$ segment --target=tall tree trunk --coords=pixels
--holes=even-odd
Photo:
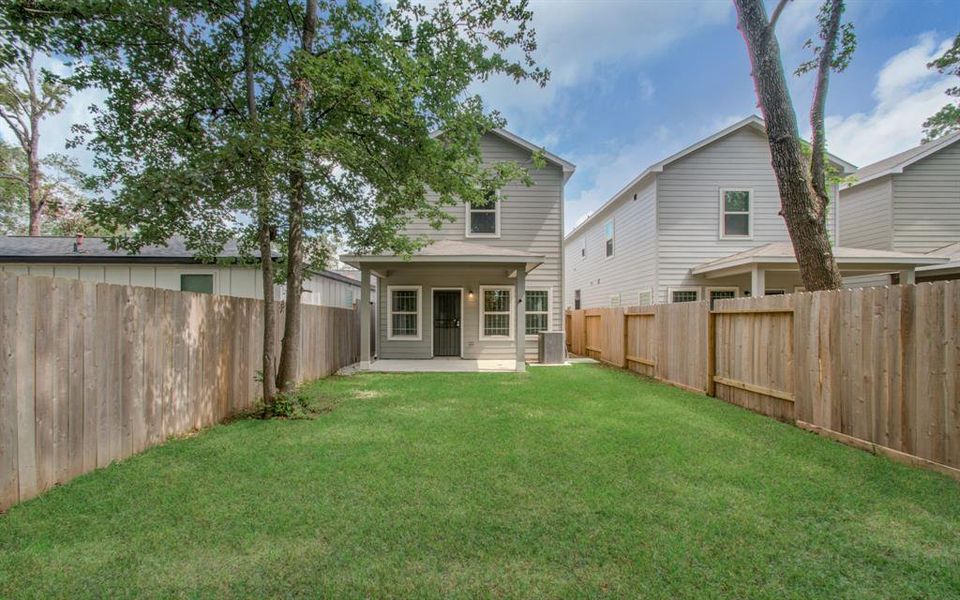
[[[303,169],[305,158],[300,137],[302,132],[306,107],[311,92],[309,83],[303,73],[298,73],[294,80],[294,96],[291,103],[292,119],[295,132],[295,150],[289,175],[291,189],[288,210],[288,241],[286,301],[284,332],[277,378],[278,388],[286,393],[297,384],[297,367],[299,360],[301,336],[301,300],[304,267],[303,246],[303,227],[306,184]],[[301,47],[305,54],[311,53],[316,35],[317,21],[317,0],[306,0],[306,8],[301,41]]]
[[[265,190],[259,188],[254,190],[257,215],[258,240],[262,278],[264,306],[262,340],[262,384],[263,402],[267,407],[274,402],[276,394],[276,339],[275,335],[276,321],[274,290],[274,269],[272,254],[269,214],[269,196]],[[244,52],[245,85],[248,115],[253,135],[259,138],[259,120],[255,84],[253,57],[252,26],[252,0],[244,0],[243,15],[241,23]],[[253,158],[259,165],[259,157]],[[258,176],[257,181],[261,182],[262,178]]]
[[[41,188],[41,174],[39,156],[39,119],[34,117],[30,121],[29,144],[27,148],[28,190],[29,220],[29,236],[40,236],[44,205],[44,200]]]
[[[795,252],[804,286],[809,290],[838,289],[842,284],[842,278],[833,255],[824,217],[825,207],[811,179],[803,153],[794,110],[783,69],[778,42],[765,10],[762,0],[734,0],[739,20],[739,27],[747,43],[757,95],[765,122],[773,169],[777,178],[781,201],[781,209]]]

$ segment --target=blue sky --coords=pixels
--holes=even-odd
[[[478,88],[491,108],[499,109],[508,118],[508,128],[578,165],[577,172],[567,185],[565,213],[567,230],[600,205],[648,165],[750,114],[758,113],[745,45],[736,27],[734,9],[728,0],[531,0],[539,43],[538,62],[553,72],[547,88],[496,79]],[[848,17],[855,23],[859,45],[849,70],[833,77],[827,103],[829,150],[847,160],[861,166],[920,143],[922,121],[946,102],[947,80],[926,69],[926,62],[939,55],[960,29],[960,0],[848,0]],[[808,57],[802,43],[814,34],[818,0],[792,0],[779,23],[778,32],[787,72]],[[45,123],[42,152],[63,152],[72,125],[89,120],[87,107],[103,97],[94,89],[75,95],[63,113]],[[812,89],[810,77],[790,77],[791,86],[802,134],[809,130],[805,120]],[[90,155],[82,149],[66,150],[88,167]],[[0,136],[12,142],[10,132],[0,128]]]

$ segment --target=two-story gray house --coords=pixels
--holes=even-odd
[[[565,308],[578,308],[693,301],[789,293],[802,289],[797,263],[780,211],[780,199],[763,121],[752,115],[647,168],[568,234],[564,240],[565,286]],[[909,270],[943,261],[923,255],[837,246],[833,249],[842,273],[850,276]],[[856,167],[832,155],[829,159],[840,172],[852,173]],[[838,226],[833,209],[829,211],[827,224],[834,242],[838,240]]]
[[[920,267],[916,272],[916,281],[930,281],[960,278],[960,131],[861,168],[855,174],[856,182],[841,189],[839,206],[841,239],[846,243],[866,248],[928,254],[948,258],[950,263]],[[899,273],[852,279],[847,284],[870,285],[885,285],[899,280]]]
[[[532,154],[543,149],[505,130],[495,130],[482,138],[483,160],[489,163],[512,161],[527,167],[534,183],[531,187],[518,182],[507,186],[486,206],[462,204],[445,208],[452,219],[437,230],[424,221],[412,221],[405,230],[408,235],[429,237],[433,242],[408,258],[394,255],[346,255],[342,261],[361,270],[361,295],[369,298],[370,273],[377,276],[378,314],[377,362],[404,359],[460,358],[486,362],[494,368],[524,370],[526,360],[535,357],[538,332],[561,329],[563,258],[562,254],[563,212],[563,188],[576,167],[559,157],[546,151],[544,167],[533,166]],[[361,340],[369,340],[370,316],[365,310],[361,317]],[[360,368],[369,367],[373,358],[372,348],[362,345]]]

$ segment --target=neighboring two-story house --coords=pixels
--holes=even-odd
[[[565,308],[581,308],[674,302],[789,293],[802,289],[798,268],[780,210],[780,198],[762,118],[751,116],[647,168],[567,235],[564,241],[565,282]],[[835,256],[843,274],[852,276],[891,271],[910,271],[920,266],[943,261],[921,255],[836,246]],[[852,173],[856,167],[832,155],[831,162],[841,173]],[[839,238],[835,213],[828,211],[828,228],[834,241]]]
[[[377,360],[449,357],[493,361],[506,368],[524,369],[525,360],[535,357],[538,331],[561,329],[563,260],[562,251],[564,185],[575,169],[571,163],[545,152],[545,165],[538,169],[532,162],[532,154],[542,149],[505,130],[494,130],[482,138],[483,160],[490,164],[512,160],[528,168],[533,181],[532,187],[519,182],[507,186],[486,206],[461,205],[445,207],[452,219],[438,230],[423,221],[413,221],[406,229],[408,235],[429,237],[433,242],[409,257],[390,255],[344,255],[341,261],[361,270],[361,294],[369,294],[368,283],[372,274],[377,276],[379,316]],[[369,367],[373,356],[365,341],[369,339],[370,315],[365,311],[361,316],[361,368]]]
[[[854,183],[841,189],[839,206],[841,239],[846,244],[875,249],[928,254],[948,258],[950,263],[920,267],[916,271],[916,281],[931,281],[960,278],[960,131],[890,157],[859,169]],[[885,285],[900,279],[897,273],[852,279],[847,284],[870,285]]]

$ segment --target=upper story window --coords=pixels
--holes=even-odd
[[[587,247],[586,235],[584,234],[581,238],[581,242],[580,255],[582,259],[586,259]]]
[[[614,255],[614,223],[612,219],[604,224],[604,237],[605,257],[609,258]]]
[[[494,238],[500,236],[500,197],[498,191],[488,191],[485,196],[485,202],[481,204],[466,203],[466,237],[489,237]]]
[[[720,189],[721,208],[720,237],[724,239],[731,238],[735,239],[752,237],[752,190],[744,189]]]

